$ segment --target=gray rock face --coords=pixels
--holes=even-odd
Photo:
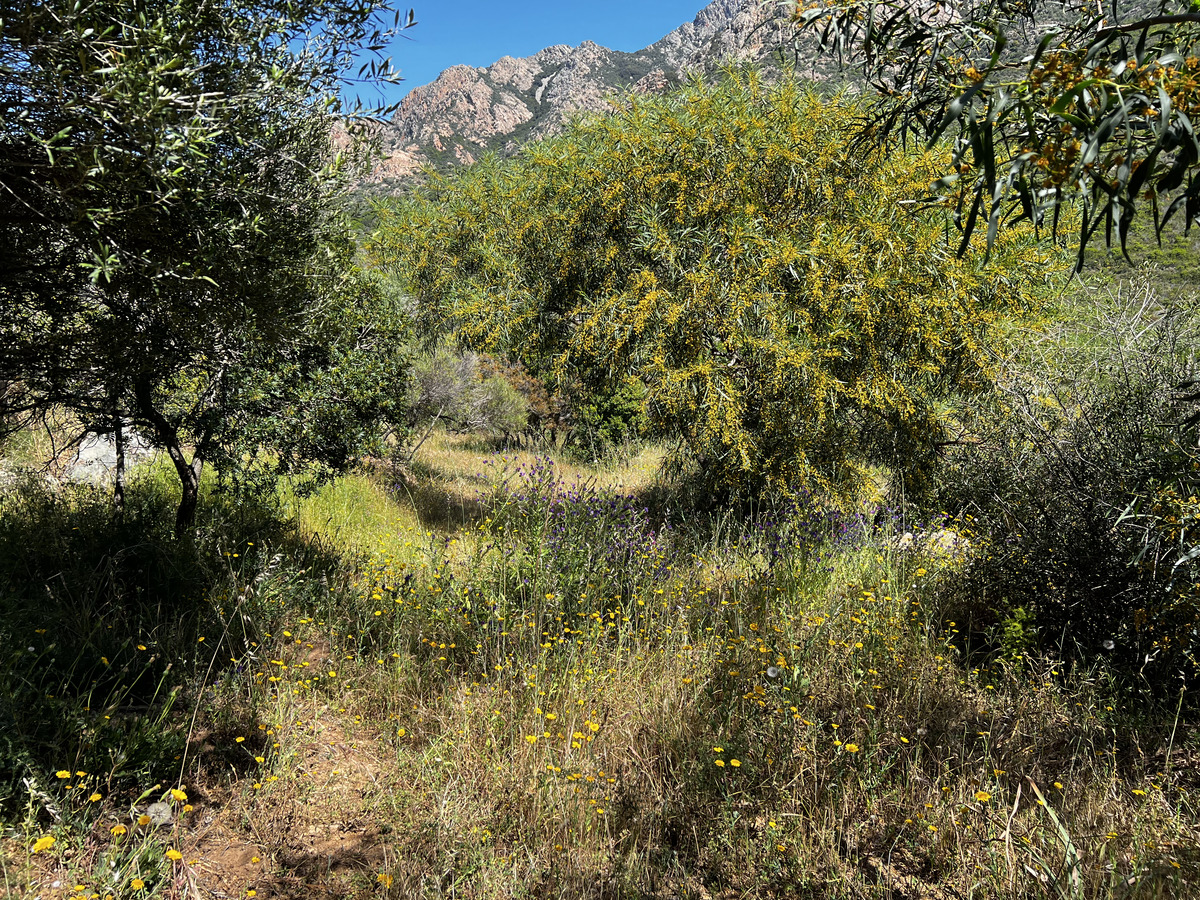
[[[444,71],[434,83],[408,95],[393,121],[397,143],[404,144],[432,145],[439,150],[445,150],[445,145],[460,137],[481,147],[498,134],[506,134],[533,117],[532,112],[516,93],[496,89],[487,77],[489,70],[456,65]],[[505,65],[505,75],[524,80],[525,74]]]
[[[636,53],[616,52],[588,40],[576,47],[554,45],[524,59],[505,56],[488,67],[452,66],[432,83],[412,90],[380,137],[386,155],[373,174],[376,181],[404,179],[423,165],[468,164],[488,149],[511,154],[526,141],[556,134],[578,113],[607,111],[615,94],[632,90],[642,93],[664,93],[694,72],[707,73],[726,62],[761,62],[792,39],[793,29],[784,7],[758,0],[713,0],[692,22],[684,24],[654,44]]]
[[[647,49],[663,53],[668,64],[680,74],[729,61],[758,60],[770,37],[776,37],[786,21],[778,6],[753,0],[714,0],[698,14],[693,22],[684,24]]]

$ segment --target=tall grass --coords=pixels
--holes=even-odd
[[[890,514],[846,518],[807,504],[735,514],[682,512],[663,489],[617,490],[636,475],[565,467],[546,457],[490,457],[447,441],[435,443],[402,487],[389,472],[347,479],[293,505],[293,525],[242,514],[235,529],[217,505],[193,542],[173,542],[159,484],[140,482],[124,521],[111,519],[99,495],[15,493],[0,508],[5,619],[15,649],[3,676],[23,688],[4,725],[10,894],[35,896],[54,880],[98,895],[183,897],[195,886],[234,895],[453,896],[1186,897],[1200,877],[1196,732],[1189,712],[1127,706],[1102,673],[964,657],[958,628],[935,605],[965,563],[966,545],[899,540],[911,526]],[[169,823],[138,825],[152,799],[167,804]]]

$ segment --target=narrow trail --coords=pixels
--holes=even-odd
[[[394,750],[390,752],[374,729],[346,711],[326,705],[315,708],[308,720],[291,724],[285,750],[259,782],[241,777],[228,797],[213,793],[194,813],[194,826],[184,829],[183,850],[189,865],[187,893],[200,897],[341,898],[367,893],[384,869],[388,852],[385,837],[389,830],[373,812],[389,793],[402,789],[404,781]]]

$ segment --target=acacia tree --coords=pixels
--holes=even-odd
[[[1200,105],[1200,15],[1188,0],[1106,0],[1097,4],[1066,0],[957,0],[821,0],[797,5],[795,17],[828,50],[862,71],[881,97],[859,136],[870,142],[901,141],[913,136],[932,145],[948,134],[953,136],[952,159],[928,198],[933,204],[952,197],[964,252],[976,227],[986,223],[989,248],[1002,224],[1026,219],[1058,231],[1064,204],[1071,204],[1081,267],[1084,249],[1102,226],[1107,243],[1119,241],[1124,251],[1128,230],[1148,201],[1156,235],[1177,215],[1188,228],[1200,213],[1200,146],[1193,122]]]
[[[409,25],[383,0],[47,0],[2,0],[0,21],[0,382],[9,382],[4,407],[9,416],[59,405],[75,412],[88,429],[105,432],[134,424],[168,452],[183,486],[176,527],[187,528],[195,510],[203,461],[223,457],[248,434],[271,439],[280,460],[341,464],[404,394],[397,367],[380,366],[396,348],[392,333],[403,323],[367,278],[355,272],[336,202],[351,163],[333,144],[334,124],[363,109],[343,110],[338,93],[361,52],[378,52],[394,30]],[[342,422],[318,440],[300,439],[295,430],[331,417]],[[394,78],[387,64],[373,60],[357,71],[365,79]]]
[[[533,146],[513,161],[486,161],[386,213],[371,250],[408,282],[430,329],[450,328],[474,348],[517,356],[530,370],[581,383],[599,395],[632,378],[645,386],[644,409],[655,430],[681,439],[687,455],[717,492],[810,491],[842,497],[860,491],[883,465],[912,485],[929,471],[939,444],[953,438],[952,397],[986,385],[987,356],[1001,322],[1032,310],[1050,269],[1029,234],[1015,230],[999,238],[991,261],[957,258],[947,249],[938,217],[909,214],[903,206],[926,189],[939,157],[921,152],[886,155],[847,152],[845,142],[862,110],[845,98],[827,98],[786,79],[770,87],[752,75],[732,77],[716,89],[694,83],[673,98],[631,98],[611,116],[577,125],[562,136]]]

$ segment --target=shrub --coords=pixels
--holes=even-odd
[[[1198,323],[1191,308],[1159,301],[1142,288],[1115,305],[1099,307],[1092,324],[1073,331],[1033,365],[1013,374],[999,407],[980,417],[974,442],[958,455],[945,475],[942,499],[972,521],[978,543],[962,574],[943,591],[943,616],[964,623],[1014,654],[1031,647],[1072,661],[1104,661],[1131,683],[1160,692],[1179,690],[1200,675],[1200,574],[1197,524],[1200,457],[1186,422],[1192,398],[1176,389],[1195,376],[1187,348],[1194,345]]]
[[[648,430],[649,423],[643,409],[646,390],[643,384],[635,379],[626,379],[610,391],[592,393],[580,385],[566,397],[567,415],[570,424],[569,447],[588,460],[599,460],[618,448],[629,445]]]
[[[526,429],[529,417],[529,404],[524,395],[500,373],[491,374],[489,369],[481,367],[479,357],[473,353],[456,353],[443,346],[414,360],[411,372],[410,424],[430,429],[439,424],[460,431],[498,432],[507,435]]]

